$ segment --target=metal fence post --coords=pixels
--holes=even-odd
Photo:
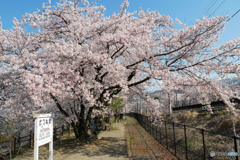
[[[145,117],[145,118],[144,124],[145,122],[144,126],[146,127],[144,127],[146,131],[147,127],[147,117]]]
[[[165,128],[166,140],[167,149],[168,149],[168,145],[167,134],[166,121],[165,122]]]
[[[144,116],[142,114],[142,126],[144,129]]]
[[[160,128],[160,142],[162,145],[162,140],[161,135],[162,127],[161,129],[162,125]]]
[[[232,137],[234,138],[234,144],[235,152],[238,153],[238,149],[237,138],[236,136]],[[238,156],[236,156],[236,160],[239,160]]]
[[[173,129],[174,141],[175,154],[176,157],[176,147],[175,134],[174,122],[172,123],[173,125]]]
[[[146,117],[144,117],[144,128],[146,131]]]
[[[148,120],[147,124],[148,130],[147,129],[148,133],[150,132],[149,123],[149,118],[148,116]]]
[[[153,135],[152,132],[152,123],[150,123],[151,133],[151,135]]]
[[[206,153],[205,142],[204,133],[204,129],[202,129],[202,134],[203,144],[204,156],[204,160],[206,160]]]
[[[188,152],[187,147],[187,143],[186,130],[186,125],[184,123],[184,127],[185,141],[185,145],[186,155],[186,159],[188,160],[188,153],[187,150]]]
[[[146,129],[148,133],[149,131],[149,120],[147,116],[146,121]]]
[[[150,133],[152,136],[152,131],[151,120],[149,120],[149,123]]]
[[[146,119],[146,131],[148,131],[149,133],[149,131],[148,118],[147,116]]]

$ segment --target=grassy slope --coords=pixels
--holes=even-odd
[[[174,112],[170,117],[168,111],[162,113],[164,120],[173,122],[178,123],[184,123],[188,126],[199,128],[216,133],[232,136],[234,135],[234,128],[235,128],[237,136],[240,137],[240,112],[237,110],[238,116],[236,117],[225,110],[221,111],[214,111],[214,114],[209,114],[211,113],[202,111],[198,112],[194,111],[182,111]],[[225,152],[234,151],[234,147],[233,138],[229,138],[224,136],[213,134],[209,132],[204,132],[205,136],[206,154],[208,158],[211,151],[220,152]],[[203,156],[203,147],[202,134],[201,130],[194,129],[187,127],[187,141],[188,149],[197,154]],[[176,142],[184,146],[184,136],[183,127],[175,127],[176,135]],[[170,137],[174,137],[170,131],[172,130],[171,124],[168,128],[168,135]],[[230,158],[228,157],[217,157],[223,159]],[[235,127],[234,126],[235,122]]]
[[[179,111],[173,112],[173,113],[170,117],[168,111],[162,113],[164,120],[177,123],[184,123],[189,126],[200,128],[202,128],[209,131],[213,131],[213,132],[222,134],[233,135],[234,122],[235,122],[235,126],[236,134],[240,136],[240,116],[235,117],[234,115],[229,113],[225,110],[220,111],[216,111],[212,114],[206,111],[201,111],[199,110],[198,112],[189,110],[187,111]],[[239,111],[236,112],[240,115]]]

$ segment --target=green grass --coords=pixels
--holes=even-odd
[[[111,130],[113,131],[114,130],[119,130],[119,128],[115,126],[111,126]]]
[[[188,120],[190,121],[187,121],[187,123],[192,123],[192,120]]]
[[[193,150],[202,146],[202,141],[198,139],[188,139],[187,142],[187,146],[191,149]]]
[[[213,144],[217,143],[217,140],[211,140],[209,141],[212,145]]]
[[[29,150],[29,148],[20,148],[18,152],[18,155],[21,155]]]
[[[203,125],[205,125],[207,123],[204,121],[199,122]]]

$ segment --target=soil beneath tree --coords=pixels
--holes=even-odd
[[[127,122],[113,123],[111,127],[108,131],[101,131],[98,136],[98,139],[92,140],[89,144],[81,143],[75,139],[73,133],[68,136],[67,134],[59,139],[59,141],[55,141],[53,146],[54,150],[53,159],[56,160],[117,160],[142,159],[154,159],[169,160],[169,158],[173,160],[177,159],[167,149],[162,146],[150,135],[140,126],[136,127],[137,123],[135,119],[128,117]],[[33,160],[33,149],[29,149],[27,152],[14,158],[14,160]],[[44,160],[48,159],[48,144],[43,146],[39,147],[39,160]]]
[[[98,139],[93,140],[93,141],[88,144],[80,143],[77,141],[73,140],[74,136],[73,132],[69,138],[69,140],[67,134],[66,136],[61,138],[61,141],[55,142],[53,147],[54,149],[53,159],[56,160],[117,160],[115,159],[122,160],[129,160],[127,152],[127,145],[125,139],[125,127],[123,122],[120,123],[112,124],[112,129],[109,131],[101,131],[98,136]],[[44,160],[48,159],[49,155],[48,154],[48,144],[43,146],[39,147],[39,160]],[[30,150],[22,155],[17,156],[14,160],[33,160],[33,149],[30,149]]]

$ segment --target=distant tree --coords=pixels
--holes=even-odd
[[[121,95],[118,96],[113,98],[111,104],[109,106],[110,109],[114,112],[116,116],[115,117],[115,122],[116,122],[118,121],[120,116],[120,112],[121,112],[124,106],[123,104],[123,100],[121,96]]]

